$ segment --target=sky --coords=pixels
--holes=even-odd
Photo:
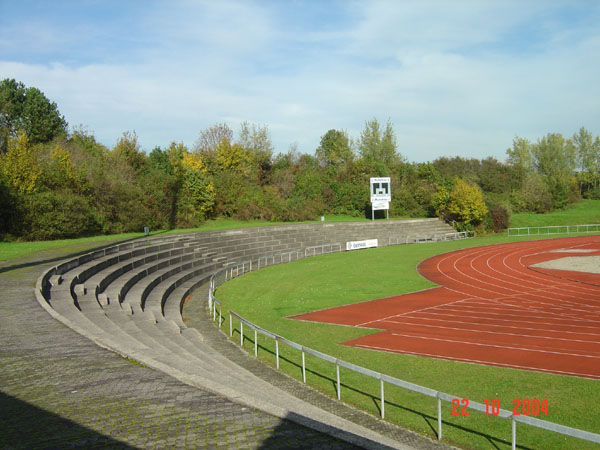
[[[398,150],[408,161],[421,162],[452,156],[504,159],[516,135],[535,141],[550,132],[571,136],[583,126],[595,136],[600,135],[600,1],[529,0],[379,1],[276,0],[244,1],[58,0],[54,1],[0,0],[0,79],[11,78],[37,88],[56,104],[72,129],[83,128],[111,149],[125,131],[135,132],[144,151],[181,141],[192,149],[202,130],[218,123],[227,123],[237,134],[243,121],[268,127],[276,152],[287,152],[293,145],[302,153],[314,154],[322,136],[330,129],[344,130],[357,140],[367,121],[376,118],[382,125],[390,121],[397,136]]]

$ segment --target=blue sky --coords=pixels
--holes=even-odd
[[[236,133],[242,121],[268,126],[277,152],[286,152],[293,143],[302,152],[313,153],[322,135],[329,129],[343,129],[357,139],[367,120],[391,121],[397,136],[399,151],[410,161],[430,161],[440,156],[495,157],[503,161],[515,135],[535,140],[552,131],[570,136],[582,126],[600,136],[600,1],[312,1],[123,1],[0,1],[0,78],[13,78],[43,91],[57,106],[72,127],[83,126],[110,148],[125,131],[135,131],[144,150],[181,140],[192,149],[202,129],[225,121]]]

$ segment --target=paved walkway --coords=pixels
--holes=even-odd
[[[53,319],[38,304],[33,294],[34,283],[42,271],[56,261],[65,258],[66,250],[44,251],[33,256],[0,264],[0,424],[0,449],[80,449],[132,448],[155,449],[232,448],[265,449],[280,448],[349,449],[357,447],[328,435],[247,407],[209,392],[186,385],[163,373],[135,364],[99,347]],[[366,427],[370,427],[403,443],[419,449],[448,448],[435,442],[404,431],[327,398],[253,360],[231,344],[199,314],[192,321],[212,343],[241,364],[277,385],[302,398]]]

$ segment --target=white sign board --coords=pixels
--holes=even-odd
[[[370,182],[371,202],[384,201],[391,202],[391,196],[390,177],[381,177],[379,178],[370,178]]]
[[[351,241],[347,242],[346,249],[347,250],[353,250],[367,248],[378,247],[378,239],[369,239],[371,240],[355,241]]]
[[[387,201],[377,201],[372,203],[372,209],[373,211],[378,210],[389,210],[389,202]]]

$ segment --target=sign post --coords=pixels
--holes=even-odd
[[[391,200],[391,192],[390,177],[380,177],[378,178],[370,178],[370,188],[372,208],[372,221],[374,221],[374,211],[379,210],[386,210],[386,216],[389,220],[389,204]]]

